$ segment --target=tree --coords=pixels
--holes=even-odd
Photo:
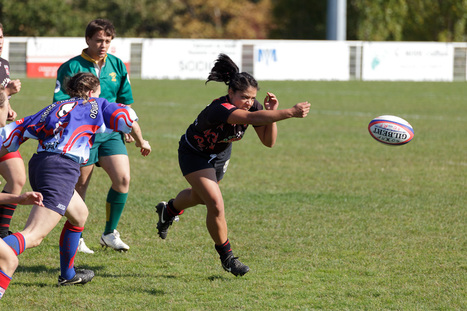
[[[348,0],[348,39],[355,40],[380,41],[465,41],[467,20],[467,0],[421,0]]]
[[[276,39],[303,39],[322,40],[326,39],[327,0],[130,0],[21,0],[9,1],[1,0],[0,5],[0,20],[3,24],[6,36],[83,36],[85,27],[90,20],[97,18],[106,18],[112,21],[116,28],[118,37],[177,38]],[[467,0],[347,0],[347,40],[368,41],[465,41],[467,34]]]
[[[273,12],[272,10],[273,19],[269,21],[273,24],[270,34],[270,37],[276,39],[305,39],[324,40],[326,37],[326,9],[327,7],[326,0],[272,0]]]
[[[270,0],[251,1],[247,0],[176,0],[171,2],[176,6],[176,13],[173,20],[174,34],[181,37],[187,38],[218,38],[241,39],[262,39],[267,38],[269,27],[268,19],[269,20],[271,5]]]
[[[0,19],[4,27],[6,35],[13,36],[73,36],[84,35],[85,22],[83,22],[79,15],[74,13],[70,1],[54,0],[17,0],[15,1],[2,1],[0,13]]]

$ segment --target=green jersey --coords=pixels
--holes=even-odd
[[[110,102],[114,102],[129,105],[134,102],[128,74],[124,63],[118,58],[110,54],[106,54],[105,62],[100,70],[97,62],[85,53],[84,49],[82,54],[75,57],[62,64],[57,71],[57,79],[53,102],[70,98],[66,91],[66,79],[80,72],[90,72],[97,76],[100,80],[101,92],[100,97],[106,99]]]

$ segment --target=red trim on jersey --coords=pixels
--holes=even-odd
[[[236,108],[237,107],[229,103],[222,103],[221,105],[223,106],[229,110]]]
[[[79,127],[74,131],[73,136],[71,136],[67,144],[64,146],[63,151],[64,154],[71,150],[71,149],[78,139],[84,136],[90,138],[99,128],[99,126],[95,125],[84,125]],[[90,147],[92,147],[92,143],[90,141]]]

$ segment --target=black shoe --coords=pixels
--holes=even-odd
[[[72,279],[68,280],[64,279],[63,277],[59,276],[58,281],[58,285],[61,286],[74,285],[81,284],[85,284],[89,282],[93,279],[95,273],[91,270],[81,269],[78,270],[76,270],[76,274],[75,275]]]
[[[249,267],[245,265],[238,260],[238,257],[233,257],[235,256],[231,255],[229,257],[225,259],[222,263],[222,267],[223,267],[225,271],[230,272],[236,276],[242,276],[248,272],[250,271]]]
[[[167,203],[163,201],[156,205],[156,210],[159,216],[159,220],[157,224],[158,233],[161,238],[164,239],[167,237],[168,228],[172,225],[173,221],[178,221],[178,216],[172,217],[169,216],[167,212]]]

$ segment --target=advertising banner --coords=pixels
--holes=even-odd
[[[256,79],[261,80],[349,80],[349,47],[347,43],[338,41],[291,41],[279,40],[275,41],[269,40],[267,41],[254,41],[254,75]]]
[[[451,43],[421,42],[364,42],[363,47],[362,72],[362,80],[371,80],[430,81],[453,81],[453,73],[454,47]]]
[[[58,67],[71,58],[81,54],[82,50],[87,47],[86,42],[84,38],[28,38],[27,43],[27,77],[34,78],[55,78]],[[127,39],[121,39],[115,38],[112,42],[108,52],[122,59],[128,70],[130,59],[130,47],[131,41]]]
[[[241,71],[241,42],[237,40],[207,40],[199,39],[195,40],[185,39],[148,39],[143,41],[142,59],[141,78],[146,79],[206,79],[216,59],[220,53],[226,54],[238,65]]]

